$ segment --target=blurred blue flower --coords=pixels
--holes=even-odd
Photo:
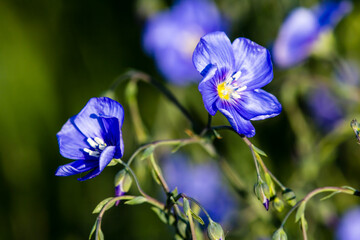
[[[348,1],[324,1],[323,3],[310,9],[304,8],[303,7],[297,8],[290,13],[281,27],[277,38],[275,41],[273,48],[273,57],[276,65],[283,68],[287,68],[295,65],[303,61],[311,54],[314,49],[315,44],[319,41],[321,35],[334,28],[341,19],[352,10],[352,4]]]
[[[347,212],[342,218],[336,230],[336,239],[339,240],[359,240],[360,238],[360,207],[357,207]]]
[[[106,166],[110,163],[113,158],[122,158],[124,148],[121,129],[124,117],[124,111],[122,106],[118,102],[106,97],[100,98],[92,98],[78,114],[72,117],[64,124],[62,128],[57,134],[60,153],[63,157],[76,160],[68,164],[60,166],[55,173],[56,176],[67,176],[90,171],[86,176],[78,179],[80,181],[92,178],[100,174]]]
[[[223,22],[219,12],[211,0],[179,0],[171,9],[160,13],[152,17],[147,24],[143,36],[143,44],[145,51],[155,59],[158,68],[165,78],[172,83],[179,85],[189,84],[191,82],[198,82],[200,79],[197,73],[193,67],[191,58],[196,45],[201,37],[205,34],[217,30],[224,30]]]
[[[336,127],[337,124],[343,119],[344,115],[343,111],[338,100],[327,87],[323,86],[319,86],[309,92],[309,95],[307,101],[311,114],[314,118],[315,122],[321,129],[325,131],[329,131]]]
[[[196,164],[192,164],[185,155],[175,154],[165,158],[162,165],[163,167],[164,176],[171,189],[177,187],[179,193],[184,193],[189,196],[195,198],[207,210],[211,217],[216,222],[224,222],[229,221],[230,215],[236,211],[236,200],[223,181],[221,173],[216,164],[212,162],[208,162]]]
[[[260,120],[275,116],[280,113],[282,108],[276,97],[260,88],[268,84],[273,79],[273,71],[270,54],[265,48],[245,38],[237,38],[232,44],[224,32],[213,32],[202,37],[193,54],[193,61],[196,68],[201,74],[204,77],[199,85],[199,91],[201,92],[206,110],[212,115],[216,114],[217,110],[224,114],[229,121],[231,125],[239,134],[243,134],[248,137],[253,137],[255,134],[255,129],[249,120]]]
[[[350,86],[348,87],[359,86],[360,84],[360,79],[359,64],[355,61],[339,59],[337,62],[337,65],[335,71],[335,79],[344,86]]]

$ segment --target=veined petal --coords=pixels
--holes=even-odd
[[[109,146],[105,148],[101,154],[99,160],[99,168],[100,172],[104,170],[104,169],[111,161],[114,157],[114,154],[116,150],[116,147],[114,146]]]
[[[244,119],[229,102],[225,101],[218,101],[217,105],[219,109],[220,112],[227,118],[230,123],[230,125],[234,128],[236,132],[240,134],[244,134],[247,137],[253,137],[255,134],[255,129],[249,120]]]
[[[89,147],[88,146],[86,142],[86,138],[73,124],[70,118],[63,126],[59,132],[58,131],[57,136],[60,152],[60,153],[63,157],[71,159],[75,159],[84,160],[86,157],[81,149]]]
[[[223,78],[223,75],[226,75],[226,67],[221,70],[217,69],[216,66],[211,67],[206,75],[200,83],[198,88],[201,94],[203,99],[204,105],[207,111],[213,116],[215,115],[217,110],[216,103],[219,99],[218,93],[217,90],[217,85],[219,81]]]
[[[234,105],[236,109],[241,115],[243,117],[248,120],[260,120],[276,116],[280,113],[282,109],[281,105],[275,96],[261,89],[257,89],[252,91],[245,91],[241,93],[241,98],[237,99]]]
[[[219,68],[227,67],[228,68],[233,69],[234,63],[234,54],[231,46],[231,42],[224,32],[218,32],[213,32],[206,35],[201,38],[200,41],[196,47],[193,54],[193,61],[194,65],[201,75],[205,75],[210,66],[215,65]]]
[[[58,168],[56,171],[55,175],[58,176],[68,176],[77,174],[88,171],[97,167],[98,167],[98,161],[91,161],[93,160],[87,161],[81,160],[77,160],[68,164],[60,166]]]
[[[93,98],[89,100],[89,101],[79,114],[74,117],[74,123],[79,130],[86,136],[92,138],[104,136],[104,130],[100,126],[99,117],[113,117],[119,119],[119,128],[120,130],[123,123],[124,115],[124,111],[120,103],[116,101],[106,97],[99,98]]]
[[[316,40],[318,39],[320,28],[318,21],[315,15],[312,11],[305,8],[298,8],[291,13],[285,21],[281,28],[277,38],[275,41],[272,54],[273,55],[275,64],[280,67],[285,68],[290,67],[302,61],[308,57]]]
[[[123,154],[124,147],[123,143],[121,130],[119,128],[119,120],[116,118],[111,117],[109,118],[103,117],[98,118],[101,120],[102,125],[101,125],[104,131],[103,139],[108,146],[115,146],[116,148],[115,155],[114,153],[114,158],[121,158]]]
[[[241,84],[247,86],[247,89],[250,90],[260,88],[268,84],[272,80],[273,76],[273,71],[270,54],[267,49],[246,38],[238,38],[233,42],[232,47],[234,52],[235,60],[235,72],[240,70],[241,74],[240,80]]]

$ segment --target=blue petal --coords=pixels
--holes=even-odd
[[[224,68],[220,70],[215,67],[217,66],[213,66],[208,72],[201,82],[200,83],[198,88],[201,94],[203,99],[204,105],[207,111],[213,116],[216,114],[217,109],[216,105],[216,101],[219,101],[219,98],[217,90],[217,86],[219,82],[226,78],[226,75],[228,71],[226,68]]]
[[[257,89],[253,91],[245,91],[241,93],[241,98],[237,99],[234,106],[237,110],[245,119],[252,120],[260,120],[276,116],[280,113],[282,109],[281,105],[275,96],[261,89]]]
[[[123,143],[121,129],[119,129],[119,120],[116,118],[110,118],[100,117],[99,120],[100,118],[102,125],[103,130],[104,128],[104,142],[108,145],[115,146],[116,148],[115,155],[114,153],[114,158],[121,158],[123,154],[124,149],[124,145]]]
[[[56,171],[55,175],[58,176],[68,176],[72,175],[77,174],[88,171],[97,167],[98,167],[98,161],[91,161],[93,160],[87,161],[81,160],[77,160],[65,165],[60,166]]]
[[[302,8],[298,8],[292,12],[285,21],[281,28],[277,38],[275,41],[273,49],[273,56],[275,64],[280,67],[285,68],[290,67],[299,63],[307,58],[311,52],[314,44],[317,39],[318,39],[320,28],[318,21],[314,13],[308,9]]]
[[[247,137],[253,137],[255,134],[255,129],[249,120],[244,119],[229,102],[225,101],[218,101],[217,104],[219,111],[227,118],[231,125],[237,133],[242,134],[243,134]]]
[[[58,143],[59,145],[60,153],[63,157],[71,159],[82,159],[82,160],[86,159],[86,157],[83,152],[82,149],[84,148],[88,148],[88,144],[86,142],[86,137],[80,132],[78,130],[73,124],[70,118],[63,126],[59,132],[57,134]]]
[[[322,28],[331,28],[335,27],[338,22],[346,15],[351,12],[352,8],[352,3],[349,1],[328,1],[330,2],[325,2],[316,7],[315,6],[314,12],[317,17],[319,23]]]
[[[203,70],[208,70],[209,66],[216,65],[219,69],[224,67],[228,68],[233,69],[235,61],[234,58],[234,54],[232,48],[231,43],[229,39],[224,32],[214,32],[206,35],[200,39],[200,41],[196,47],[193,56],[193,62],[196,68],[200,73],[203,77],[207,72]]]
[[[100,137],[104,137],[105,134],[103,129],[100,126],[99,117],[113,117],[119,119],[119,128],[120,130],[123,123],[124,115],[124,111],[120,103],[109,98],[105,97],[99,98],[93,98],[89,100],[89,101],[79,114],[74,117],[74,122],[77,128],[86,136],[91,138]]]
[[[235,60],[235,71],[241,71],[240,81],[242,86],[247,86],[247,89],[250,90],[260,88],[268,84],[272,80],[273,76],[273,71],[270,54],[267,49],[246,38],[238,38],[233,42],[232,47],[234,52]]]

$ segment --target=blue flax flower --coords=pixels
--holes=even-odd
[[[147,23],[143,36],[143,44],[145,51],[155,59],[158,68],[164,77],[169,81],[178,85],[185,85],[191,82],[198,82],[200,79],[198,74],[193,67],[191,58],[197,43],[202,36],[209,32],[223,29],[221,16],[216,7],[211,0],[178,0],[170,10],[161,12],[153,16]]]
[[[341,219],[336,231],[336,240],[359,240],[360,238],[360,207],[357,207],[353,209],[348,211]]]
[[[275,64],[282,68],[287,68],[296,65],[304,60],[313,52],[314,48],[323,34],[326,34],[329,30],[333,29],[342,18],[351,11],[352,7],[351,3],[347,1],[326,1],[310,9],[301,7],[294,9],[286,19],[281,27],[277,38],[275,41],[273,48],[273,55]]]
[[[173,189],[177,187],[179,193],[184,193],[189,196],[195,198],[207,210],[211,217],[216,222],[220,222],[224,223],[230,221],[231,216],[237,208],[236,204],[236,200],[233,194],[232,194],[223,180],[222,175],[217,165],[213,162],[209,162],[193,164],[186,155],[176,154],[163,159],[165,160],[162,165],[165,179],[171,188]]]
[[[245,38],[237,38],[232,44],[224,32],[213,32],[202,37],[193,54],[193,62],[196,68],[201,74],[204,77],[199,85],[199,91],[201,92],[206,110],[213,116],[218,110],[227,117],[232,127],[240,134],[243,134],[248,137],[253,137],[255,134],[255,129],[249,120],[261,120],[278,115],[281,111],[281,106],[276,97],[260,88],[268,84],[273,79],[273,71],[270,54],[265,48]]]
[[[63,126],[57,136],[60,152],[63,157],[76,160],[68,164],[59,167],[54,175],[59,176],[68,176],[89,171],[87,175],[78,179],[80,181],[92,178],[100,174],[113,158],[122,158],[124,148],[121,129],[124,117],[124,111],[122,106],[117,102],[105,96],[100,98],[92,98],[78,114],[70,118]]]

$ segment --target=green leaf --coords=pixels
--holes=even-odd
[[[192,217],[202,225],[204,225],[204,222],[200,216],[199,216],[190,209]]]
[[[185,144],[181,142],[182,143],[177,144],[171,152],[172,153],[174,153],[178,151],[181,147],[185,146]]]
[[[132,205],[143,204],[141,203],[147,202],[147,199],[141,196],[138,196],[130,200],[125,202],[125,204]]]
[[[99,213],[106,203],[107,203],[112,199],[114,198],[112,197],[108,197],[110,198],[107,198],[100,202],[95,208],[92,213],[92,214]]]
[[[118,161],[114,159],[110,160],[112,161],[106,166],[114,166],[118,164]]]
[[[184,198],[183,199],[183,205],[184,213],[187,215],[189,215],[191,209],[190,206],[188,199]]]
[[[213,132],[216,138],[218,139],[222,139],[221,135],[215,130],[213,130]]]
[[[97,235],[96,238],[96,240],[104,240],[104,235],[100,227]]]
[[[341,192],[339,191],[335,191],[337,192],[332,192],[332,193],[320,199],[320,201],[322,201],[330,198],[339,193]]]
[[[297,210],[295,218],[295,222],[298,222],[300,219],[304,214],[306,206],[306,203],[302,202],[304,203],[301,203]]]
[[[93,226],[89,236],[89,240],[91,239],[93,234],[94,234],[95,231],[97,226],[98,220],[96,220],[94,225]]]
[[[253,150],[257,153],[263,156],[268,157],[266,153],[262,150],[258,148],[254,145],[252,145]]]
[[[157,174],[156,175],[156,171],[153,169],[151,169],[152,176],[155,181],[158,185],[161,185],[161,183]]]
[[[151,207],[151,208],[156,214],[163,223],[171,225],[175,222],[175,218],[171,215],[170,216],[164,212],[164,211],[156,207]]]
[[[154,152],[155,148],[155,147],[156,146],[152,145],[150,146],[146,149],[144,151],[142,155],[141,160],[143,160],[147,158]]]

